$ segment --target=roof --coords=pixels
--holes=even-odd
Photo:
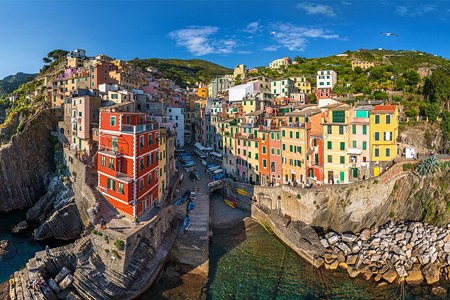
[[[291,112],[285,114],[285,116],[301,116],[314,115],[322,112],[320,109],[312,107],[308,107],[301,110],[298,110],[298,109]]]
[[[264,110],[257,110],[246,114],[246,116],[258,116],[264,113]]]
[[[378,112],[376,113],[395,113],[397,106],[393,105],[377,105],[373,108],[372,113]]]
[[[322,109],[337,110],[348,110],[352,108],[352,107],[346,104],[340,103],[334,103],[336,104],[332,104],[325,106],[321,107]]]
[[[355,109],[355,110],[360,111],[371,111],[374,107],[371,105],[364,105],[360,106],[357,106]]]

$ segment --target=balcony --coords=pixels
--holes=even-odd
[[[155,124],[145,124],[141,125],[122,125],[122,127],[121,132],[126,133],[130,133],[135,134],[140,133],[147,132],[158,129],[158,126]]]
[[[352,155],[361,155],[362,153],[362,149],[358,148],[348,148],[347,150],[347,154]]]

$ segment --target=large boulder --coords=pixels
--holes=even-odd
[[[63,267],[60,271],[55,277],[54,281],[59,284],[68,274],[71,274],[71,271],[65,267]]]
[[[23,220],[17,224],[11,229],[12,233],[17,234],[18,234],[28,229],[28,224],[26,220]]]
[[[388,271],[383,274],[382,278],[388,282],[390,283],[394,282],[394,281],[397,277],[397,272],[394,270],[393,269],[389,269]]]
[[[68,274],[59,284],[60,289],[63,290],[64,290],[71,286],[74,280],[74,278],[72,274]]]
[[[438,267],[434,264],[427,264],[422,270],[423,273],[426,281],[430,285],[439,281],[440,279],[440,271]]]
[[[406,279],[407,284],[414,286],[420,285],[423,282],[424,278],[421,271],[419,270],[410,270]]]

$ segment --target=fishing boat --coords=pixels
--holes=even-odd
[[[232,202],[226,199],[224,199],[224,202],[229,206],[232,208],[236,208],[236,205]]]
[[[222,180],[215,180],[217,181],[213,181],[209,183],[208,182],[208,187],[211,188],[212,188],[221,184],[222,184]]]
[[[188,210],[189,212],[193,210],[195,208],[196,204],[194,202],[190,202],[188,206]]]
[[[186,216],[184,220],[183,225],[184,229],[187,230],[190,226],[191,221],[190,216]]]

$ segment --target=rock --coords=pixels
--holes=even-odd
[[[347,270],[348,273],[351,278],[354,278],[360,274],[360,272],[354,268],[350,267]]]
[[[329,269],[332,270],[336,270],[338,268],[339,262],[340,261],[336,260],[334,261],[330,264],[329,265]]]
[[[397,233],[395,236],[395,240],[400,241],[405,239],[405,232],[399,232],[401,233]]]
[[[374,238],[370,243],[371,246],[374,246],[379,244],[381,240],[381,239],[377,237],[378,238]]]
[[[83,299],[76,294],[77,293],[71,292],[66,296],[66,300],[81,300]]]
[[[344,269],[348,269],[349,266],[344,262],[340,262],[339,265],[340,268]]]
[[[373,262],[375,262],[380,260],[381,256],[381,255],[376,254],[374,255],[369,259]]]
[[[338,261],[341,262],[345,262],[346,260],[346,258],[343,252],[341,251],[340,250],[337,256]]]
[[[72,283],[73,283],[74,279],[72,274],[68,274],[59,284],[60,289],[63,290],[67,289]]]
[[[406,277],[406,281],[408,285],[417,286],[415,285],[420,285],[423,281],[424,279],[421,271],[419,270],[411,270],[408,272],[408,276]]]
[[[349,243],[354,242],[357,238],[356,236],[350,233],[344,233],[343,235],[342,233],[341,240],[344,242]]]
[[[342,243],[338,243],[336,246],[343,251],[345,255],[348,255],[352,253],[350,248],[349,248],[347,244],[340,242]]]
[[[390,283],[392,283],[397,277],[397,272],[395,271],[396,270],[390,269],[384,273],[382,277],[385,280]]]
[[[427,281],[427,283],[431,285],[432,284],[439,281],[440,277],[440,271],[438,267],[434,264],[427,264],[422,270],[423,273],[426,281]]]
[[[5,260],[14,255],[18,252],[16,247],[8,240],[1,240],[0,243],[0,261],[4,259],[6,259]]]
[[[429,254],[428,253],[424,253],[418,257],[419,260],[422,265],[426,265],[430,262],[431,258]]]
[[[382,278],[382,273],[378,273],[374,278],[375,281],[377,282],[381,280]]]
[[[56,294],[60,292],[60,289],[57,283],[51,278],[50,277],[47,281],[48,286],[53,290]]]
[[[358,258],[358,256],[356,255],[349,255],[347,258],[346,262],[348,265],[352,265],[356,264],[356,262]]]
[[[443,239],[444,242],[450,242],[450,233],[448,233]]]
[[[65,267],[63,267],[60,271],[55,277],[54,281],[59,284],[68,274],[71,274],[71,271]]]
[[[445,288],[438,286],[437,287],[433,287],[431,291],[433,295],[438,296],[440,298],[446,298],[447,296],[447,290]]]
[[[320,242],[325,248],[329,248],[330,246],[326,239],[321,239]]]
[[[408,274],[403,266],[398,265],[396,268],[396,271],[399,277],[406,277]]]
[[[360,234],[360,238],[362,241],[366,241],[370,238],[371,234],[370,235],[370,230],[366,228],[367,229],[362,230]]]
[[[444,252],[446,253],[450,253],[450,243],[448,242],[446,242],[443,247]]]
[[[336,235],[332,235],[328,237],[327,240],[329,245],[332,245],[338,242],[339,241],[339,237]]]
[[[380,288],[385,286],[388,284],[386,282],[382,282],[378,284],[377,287],[378,288]]]
[[[361,249],[360,246],[356,245],[358,244],[353,244],[351,248],[351,250],[353,254],[357,254]]]
[[[12,233],[17,234],[18,234],[24,231],[28,228],[28,224],[26,220],[24,220],[13,226],[13,228],[11,230]]]
[[[370,270],[368,270],[364,272],[363,275],[364,279],[366,280],[370,280],[373,274],[374,273]]]

